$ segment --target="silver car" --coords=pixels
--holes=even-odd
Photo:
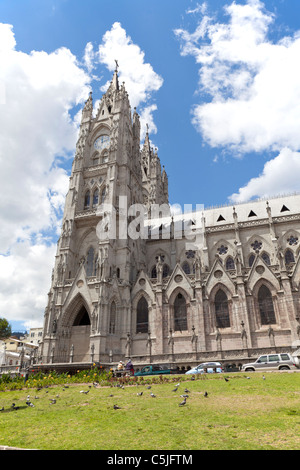
[[[214,372],[218,373],[222,373],[223,371],[221,363],[217,362],[207,362],[205,363],[199,364],[199,365],[187,371],[185,374],[189,375],[194,374],[202,374],[206,372],[207,373],[214,373]]]
[[[280,354],[275,354],[263,355],[258,358],[255,362],[251,363],[244,364],[242,367],[242,371],[248,371],[271,370],[294,370],[299,368],[299,359],[290,355],[292,354],[286,353],[282,353]]]

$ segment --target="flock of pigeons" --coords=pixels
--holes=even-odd
[[[186,388],[185,388],[183,393],[179,396],[184,399],[177,405],[182,406],[186,405],[189,394],[192,392]],[[27,395],[26,402],[26,407],[33,407],[35,406],[32,402],[29,395]],[[25,407],[17,406],[13,402],[9,410],[17,410]],[[56,398],[60,398],[58,394],[55,398],[50,398],[50,405],[56,404]],[[181,385],[179,381],[175,386],[171,392],[177,392],[180,385]],[[84,394],[88,394],[92,386],[88,385],[89,390],[80,390],[80,393]],[[121,409],[121,407],[115,404],[113,407],[114,410]],[[94,382],[93,385],[96,389],[99,385],[99,382]],[[117,383],[116,387],[124,389],[124,385],[118,384]],[[156,396],[151,390],[150,395],[152,398],[156,398]],[[206,399],[208,397],[208,393],[206,390],[203,394]],[[144,392],[142,391],[137,393],[137,396],[142,396]],[[147,385],[145,389],[149,390],[151,389],[151,385]],[[0,412],[6,411],[3,406],[1,409],[0,407]],[[64,385],[62,390],[64,390],[70,386]],[[226,377],[224,377],[225,381],[229,383],[229,379]],[[38,399],[39,397],[35,395],[34,399]],[[109,397],[113,397],[113,394],[110,394]],[[39,387],[38,391],[42,389]],[[264,375],[262,379],[265,379]],[[45,392],[48,393],[48,391]],[[49,387],[44,387],[47,388]]]

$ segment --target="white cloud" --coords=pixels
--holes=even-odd
[[[87,98],[89,91],[90,77],[79,65],[75,56],[67,48],[61,48],[51,53],[40,51],[33,51],[29,54],[16,50],[16,42],[11,25],[0,24],[0,82],[4,90],[4,99],[0,105],[0,162],[1,166],[0,179],[1,194],[0,207],[0,236],[1,244],[0,267],[0,314],[8,319],[26,319],[42,321],[41,315],[45,309],[46,295],[49,289],[51,268],[54,262],[54,247],[49,245],[49,233],[57,233],[68,188],[68,173],[59,163],[73,155],[77,137],[78,121],[69,115],[73,107]]]
[[[51,272],[56,250],[56,245],[52,244],[48,246],[43,243],[38,243],[33,246],[28,240],[14,245],[10,256],[1,257],[0,282],[1,285],[0,298],[1,311],[0,316],[7,318],[9,322],[14,321],[24,322],[25,328],[42,326],[43,322],[43,315],[47,302],[47,294],[49,290],[51,281]]]
[[[230,200],[234,203],[244,202],[257,197],[267,197],[287,194],[299,190],[300,158],[300,152],[294,152],[287,148],[286,148],[281,151],[279,155],[265,164],[263,171],[258,177],[252,179],[243,187],[239,189],[239,192],[231,195]]]
[[[119,79],[120,83],[125,82],[125,87],[129,97],[132,108],[139,107],[138,112],[145,115],[147,112],[150,121],[148,124],[155,130],[152,113],[156,109],[151,102],[154,93],[160,89],[163,83],[163,79],[155,72],[150,64],[145,62],[145,55],[138,45],[133,43],[132,39],[127,35],[126,31],[119,22],[115,22],[110,30],[105,33],[100,44],[98,52],[99,61],[107,67],[109,71],[114,71],[116,66],[115,61],[118,60],[119,70]],[[105,90],[107,85],[102,88]]]
[[[240,156],[249,152],[278,152],[287,147],[293,152],[285,156],[286,160],[299,150],[300,146],[300,66],[299,62],[300,48],[300,36],[299,32],[275,42],[269,38],[270,26],[275,21],[275,16],[265,10],[264,4],[259,0],[249,0],[244,4],[231,3],[224,8],[228,19],[227,23],[219,23],[207,14],[201,18],[195,31],[191,33],[180,28],[174,32],[181,43],[181,55],[193,55],[199,67],[199,95],[205,93],[210,97],[206,102],[196,103],[192,111],[192,122],[208,144],[212,147],[222,147],[231,151],[233,155]],[[239,190],[243,199],[254,190],[254,186],[262,180],[261,176]],[[268,189],[274,193],[277,183],[275,175],[271,186],[272,177],[268,171]],[[271,160],[270,167],[276,163]]]

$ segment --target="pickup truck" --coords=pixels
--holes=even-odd
[[[178,372],[176,370],[163,365],[150,365],[142,368],[141,371],[134,372],[134,376],[145,376],[163,374],[170,374]]]

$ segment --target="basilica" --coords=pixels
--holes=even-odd
[[[220,361],[226,364],[243,364],[263,353],[292,351],[300,346],[300,195],[292,195],[209,209],[202,208],[188,213],[172,213],[169,206],[167,173],[150,141],[147,132],[144,141],[140,142],[140,117],[132,108],[124,84],[120,85],[117,69],[95,115],[91,93],[83,108],[79,134],[65,204],[61,233],[58,243],[44,320],[43,338],[39,352],[39,361],[44,364],[92,364],[112,365],[130,357],[136,367],[152,363],[171,363],[181,369],[207,361]]]

